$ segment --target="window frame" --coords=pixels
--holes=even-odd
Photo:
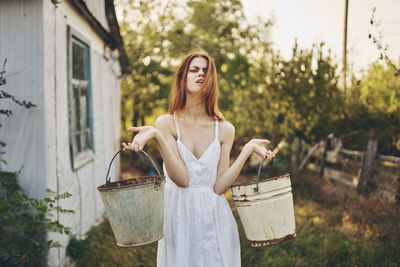
[[[94,149],[93,128],[92,97],[91,74],[91,55],[90,42],[69,25],[67,25],[67,80],[68,84],[67,88],[68,94],[68,127],[70,155],[72,169],[76,170],[93,161],[94,159]],[[75,106],[73,95],[75,85],[78,85],[79,94],[80,96],[81,90],[86,90],[86,98],[87,118],[86,128],[78,130],[74,128],[76,124],[75,117]],[[73,58],[73,45],[74,43],[87,49],[86,51],[87,55],[87,62],[85,62],[84,70],[87,72],[87,80],[81,80],[73,78],[73,66],[72,62]],[[80,143],[82,147],[85,142],[84,139],[85,138],[83,132],[87,132],[88,144],[89,146],[79,151],[78,145],[76,141],[76,135],[80,135]],[[81,119],[81,114],[78,118]],[[86,89],[81,88],[86,87]]]

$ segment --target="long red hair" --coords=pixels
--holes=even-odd
[[[218,108],[218,94],[219,92],[217,78],[217,73],[215,65],[212,59],[206,51],[195,51],[186,55],[175,74],[174,80],[170,91],[169,114],[173,114],[177,111],[181,111],[190,106],[187,102],[185,89],[186,89],[187,76],[190,63],[195,57],[204,57],[207,61],[207,70],[204,82],[194,97],[205,103],[206,111],[209,116],[213,118],[216,117],[220,121],[225,120]]]

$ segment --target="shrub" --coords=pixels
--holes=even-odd
[[[51,218],[55,212],[68,213],[73,213],[73,210],[66,210],[57,205],[57,200],[68,198],[72,195],[68,193],[58,194],[46,188],[46,196],[42,199],[29,198],[26,194],[20,187],[18,183],[18,173],[8,172],[0,172],[0,266],[42,266],[46,265],[46,255],[48,250],[53,247],[60,247],[60,244],[51,240],[46,240],[46,232],[55,232],[69,234],[71,229],[62,225],[56,220],[52,220]]]
[[[66,250],[66,254],[75,260],[79,259],[83,254],[86,249],[87,251],[87,249],[89,245],[89,240],[87,239],[77,239],[76,236],[74,236],[72,235],[67,246]]]

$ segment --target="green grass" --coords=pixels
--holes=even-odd
[[[241,243],[241,250],[242,266],[400,266],[400,214],[399,206],[373,196],[367,198],[349,194],[345,194],[340,190],[334,190],[322,180],[312,174],[306,173],[292,180],[294,197],[297,238],[279,244],[261,248],[252,248],[246,238],[240,221],[234,207],[233,211],[238,224]],[[107,217],[100,225],[91,229],[86,240],[81,242],[81,251],[76,259],[76,266],[156,266],[157,243],[131,248],[117,248]]]
[[[87,234],[87,239],[74,244],[73,250],[80,250],[78,257],[75,259],[76,263],[76,266],[86,266],[90,267],[107,266],[156,266],[157,243],[138,247],[122,248],[117,246],[108,220],[105,216],[103,221],[100,225],[91,228],[91,229]],[[72,247],[68,247],[69,251]]]

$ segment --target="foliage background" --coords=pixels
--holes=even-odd
[[[119,0],[116,7],[122,14],[120,24],[132,71],[122,82],[122,116],[121,125],[123,138],[131,139],[126,130],[131,125],[153,124],[156,117],[166,112],[168,105],[168,96],[174,73],[181,59],[190,51],[196,49],[206,50],[214,59],[217,66],[220,95],[220,108],[225,116],[236,128],[236,136],[233,154],[250,139],[264,137],[269,138],[274,145],[283,140],[291,143],[296,136],[311,144],[325,138],[331,132],[337,136],[357,131],[355,135],[344,140],[348,148],[364,150],[369,138],[378,139],[380,153],[400,155],[400,137],[399,133],[400,111],[400,79],[395,76],[396,68],[382,60],[376,62],[365,71],[360,80],[354,78],[346,96],[339,84],[340,73],[335,56],[325,47],[324,43],[318,43],[307,49],[300,49],[295,43],[291,59],[285,60],[272,48],[270,34],[274,21],[273,17],[266,21],[259,20],[256,24],[249,24],[246,19],[241,2],[237,0],[226,1],[206,0],[176,2],[172,1],[161,1]]]

